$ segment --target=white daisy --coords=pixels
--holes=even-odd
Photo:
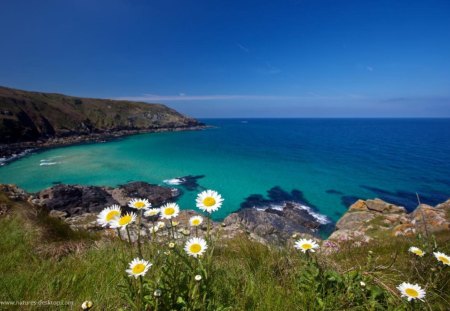
[[[206,242],[203,238],[193,237],[186,242],[184,248],[188,255],[195,257],[200,256],[205,252],[208,247]]]
[[[444,264],[445,265],[450,266],[450,256],[447,255],[443,253],[439,252],[435,252],[433,253],[437,260]]]
[[[146,199],[133,199],[129,202],[128,206],[132,208],[138,209],[139,210],[143,209],[145,210],[151,207],[151,203]]]
[[[148,217],[152,217],[158,215],[160,213],[160,209],[158,208],[151,208],[149,209],[144,212],[144,216]]]
[[[113,205],[111,206],[106,208],[102,210],[99,214],[97,218],[97,222],[104,227],[105,227],[112,222],[111,221],[118,217],[120,217],[121,213],[121,209],[119,205]]]
[[[163,229],[165,227],[165,223],[161,221],[158,221],[156,225],[161,229]]]
[[[420,249],[416,247],[413,246],[409,248],[408,251],[420,257],[423,257],[425,254],[425,252]]]
[[[126,229],[127,226],[135,221],[137,216],[136,214],[132,212],[133,213],[128,213],[120,217],[115,218],[112,222],[111,220],[110,227],[113,228],[119,228],[123,230]]]
[[[315,252],[314,248],[315,249],[320,247],[319,246],[314,240],[308,239],[301,239],[297,241],[296,241],[294,246],[295,248],[300,250],[304,253],[306,253],[308,251]]]
[[[202,276],[200,275],[196,275],[195,277],[195,281],[199,282],[200,281],[202,280]]]
[[[144,276],[152,265],[152,264],[145,260],[137,258],[135,258],[129,265],[129,269],[126,270],[130,277],[133,276],[136,278],[140,276]]]
[[[207,190],[198,194],[196,201],[196,206],[203,211],[210,213],[216,211],[221,207],[222,203],[224,200],[218,192],[211,190]]]
[[[401,283],[397,288],[400,292],[402,297],[406,297],[409,302],[413,299],[418,299],[423,301],[423,299],[425,296],[425,290],[424,290],[417,284],[412,284],[405,282]]]
[[[168,203],[160,207],[161,217],[164,219],[171,219],[177,217],[179,213],[180,209],[177,203]]]
[[[200,226],[202,224],[203,220],[204,219],[200,216],[194,216],[189,219],[190,226],[195,227]]]

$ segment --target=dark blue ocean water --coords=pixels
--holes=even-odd
[[[115,185],[134,180],[142,180],[163,185],[163,180],[192,175],[191,184],[178,186],[184,193],[179,202],[183,208],[194,208],[194,199],[197,192],[205,188],[217,189],[225,198],[225,205],[214,217],[219,219],[243,206],[255,206],[267,204],[277,204],[284,200],[295,200],[312,207],[335,221],[357,198],[378,198],[413,209],[417,204],[416,192],[422,202],[433,205],[450,198],[450,119],[219,119],[209,119],[203,121],[215,127],[202,131],[163,133],[136,135],[108,143],[80,145],[55,149],[31,155],[0,168],[0,182],[15,183],[30,191],[36,191],[58,182],[105,185]]]

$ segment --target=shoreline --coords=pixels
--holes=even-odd
[[[0,145],[0,167],[13,162],[33,152],[42,151],[53,148],[91,143],[100,143],[112,141],[120,138],[140,134],[166,132],[189,131],[202,130],[213,127],[208,125],[195,125],[197,126],[176,127],[152,129],[126,130],[122,130],[110,132],[93,133],[82,135],[73,135],[65,137],[53,137],[48,139],[35,141],[21,142]]]

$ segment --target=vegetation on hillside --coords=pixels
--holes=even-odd
[[[119,100],[83,98],[68,96],[59,94],[32,92],[0,87],[0,143],[8,143],[24,141],[33,141],[46,138],[122,130],[138,130],[194,126],[200,124],[195,120],[184,116],[172,109],[160,104],[152,104]]]
[[[383,237],[359,247],[349,244],[336,245],[333,253],[303,251],[291,245],[281,248],[270,247],[250,240],[244,235],[225,241],[217,236],[209,236],[207,231],[191,229],[191,236],[198,235],[206,240],[208,246],[202,256],[195,257],[184,249],[189,236],[174,238],[174,218],[165,216],[166,227],[158,229],[138,249],[136,242],[129,242],[126,231],[133,228],[131,224],[122,231],[122,239],[112,235],[108,238],[82,231],[73,231],[64,222],[50,217],[44,211],[20,200],[13,201],[0,193],[1,210],[0,223],[0,301],[46,301],[69,302],[69,309],[79,310],[83,301],[92,301],[94,310],[340,310],[448,310],[450,298],[450,267],[436,260],[432,251],[450,252],[450,237],[446,234],[435,236],[408,238]],[[396,287],[403,282],[418,283],[427,293],[423,300],[407,301]],[[143,276],[133,277],[126,272],[133,259],[138,257],[153,264]],[[426,253],[422,258],[408,251],[411,246],[421,247]],[[33,306],[7,306],[12,310],[35,310]],[[140,210],[136,221],[148,221],[140,217]],[[181,222],[178,226],[189,227]],[[50,311],[53,306],[45,306]]]

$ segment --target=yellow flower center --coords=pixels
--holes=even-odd
[[[111,210],[113,211],[108,212],[106,216],[106,221],[109,222],[115,218],[115,217],[120,216],[120,212],[116,210]]]
[[[416,298],[417,298],[419,294],[418,291],[414,290],[416,289],[411,288],[407,288],[405,291],[406,294],[411,297]]]
[[[200,224],[200,220],[198,219],[193,219],[192,221],[192,225],[196,226]]]
[[[312,248],[312,245],[308,243],[304,243],[301,247],[306,250],[308,250]]]
[[[203,204],[208,207],[214,206],[216,204],[216,200],[212,197],[207,197],[203,200]]]
[[[119,225],[122,226],[129,224],[132,220],[132,216],[130,215],[126,215],[122,217],[119,220]]]
[[[413,253],[419,256],[423,256],[423,251],[419,250],[414,250]]]
[[[133,274],[137,274],[142,273],[145,269],[145,265],[141,263],[139,263],[135,265],[132,269]]]
[[[191,252],[195,254],[200,252],[202,248],[200,244],[192,244],[189,248]]]
[[[141,208],[145,207],[145,203],[141,201],[136,202],[134,203],[134,207],[138,209],[143,209]]]
[[[175,209],[171,207],[169,207],[164,210],[165,215],[171,216],[172,215],[175,213]]]
[[[444,263],[445,264],[450,264],[450,260],[446,257],[442,256],[440,256],[439,255],[438,260]]]

